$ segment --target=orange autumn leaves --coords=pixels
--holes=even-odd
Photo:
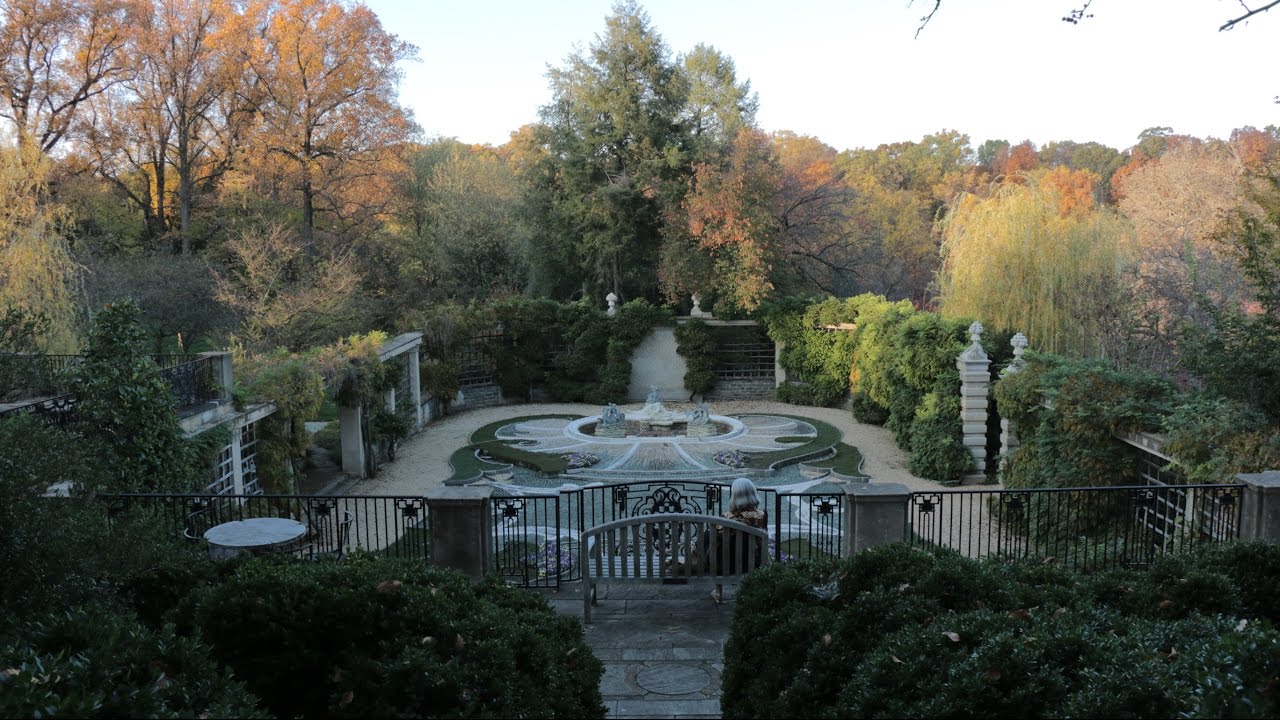
[[[714,276],[704,280],[736,307],[754,311],[774,288],[773,273],[787,251],[788,243],[800,242],[805,229],[820,220],[811,213],[821,213],[822,199],[842,181],[834,165],[835,151],[813,138],[784,133],[771,135],[750,128],[739,132],[723,167],[703,163],[696,166],[691,190],[683,205],[689,235],[712,260]]]

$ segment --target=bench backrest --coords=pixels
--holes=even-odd
[[[767,531],[738,521],[711,515],[668,513],[636,516],[610,522],[584,531],[580,538],[582,577],[649,579],[720,577],[744,574],[769,560]]]

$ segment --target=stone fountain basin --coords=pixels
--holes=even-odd
[[[726,432],[716,435],[692,438],[681,435],[655,436],[651,437],[635,436],[628,436],[620,438],[601,437],[583,432],[581,428],[588,425],[594,425],[600,421],[600,416],[591,416],[572,421],[565,428],[564,433],[568,437],[585,442],[624,445],[643,443],[680,443],[719,442],[745,434],[747,429],[741,421],[727,416],[708,415],[710,421],[728,428]],[[628,416],[628,420],[634,419]]]

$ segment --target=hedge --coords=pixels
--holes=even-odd
[[[1065,716],[1192,717],[1268,717],[1280,714],[1280,634],[1274,628],[1280,609],[1271,599],[1280,577],[1280,548],[1270,544],[1233,543],[1208,546],[1196,555],[1159,558],[1148,570],[1115,570],[1087,576],[1052,564],[970,560],[948,551],[933,553],[900,545],[875,548],[836,563],[771,564],[747,577],[742,584],[725,653],[722,705],[723,717],[1060,717]]]
[[[584,641],[582,626],[576,618],[557,615],[542,597],[489,579],[476,586],[463,574],[426,567],[421,564],[354,553],[340,563],[259,559],[240,565],[229,579],[200,593],[195,616],[200,633],[212,646],[214,656],[240,676],[273,714],[282,717],[603,717],[605,711],[598,687],[604,669]]]

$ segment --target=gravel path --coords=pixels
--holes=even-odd
[[[493,407],[461,412],[430,423],[423,431],[404,441],[398,449],[396,461],[383,465],[377,478],[356,482],[349,492],[353,494],[378,495],[412,495],[440,487],[452,473],[448,460],[455,450],[467,444],[470,436],[475,430],[489,423],[504,419],[543,414],[570,414],[593,415],[601,412],[598,406],[582,404],[522,404]],[[716,403],[711,406],[712,413],[723,415],[739,415],[752,413],[783,414],[811,417],[831,424],[842,432],[844,442],[857,448],[864,457],[863,471],[877,483],[899,483],[914,491],[943,489],[940,484],[914,476],[906,469],[906,454],[896,446],[889,431],[883,428],[856,422],[848,410],[799,406],[767,401],[734,401]],[[694,407],[672,402],[667,409],[683,411]],[[620,406],[624,412],[641,409],[642,403]]]

